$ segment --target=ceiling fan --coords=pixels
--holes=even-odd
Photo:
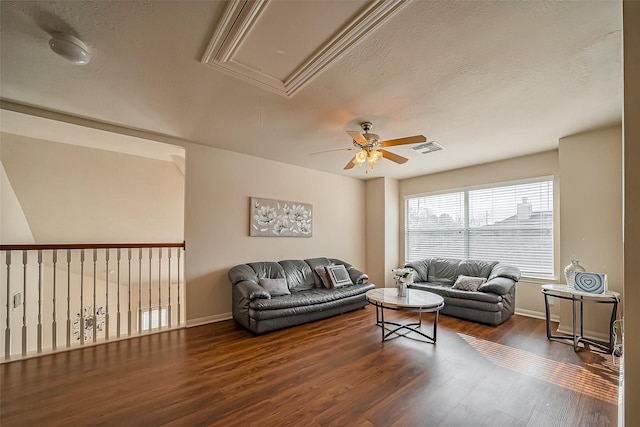
[[[402,164],[408,161],[408,159],[396,154],[383,149],[383,148],[395,146],[426,142],[426,136],[420,135],[383,141],[380,141],[379,135],[369,132],[373,126],[371,122],[364,122],[360,124],[365,134],[358,131],[346,131],[353,138],[353,147],[325,151],[311,154],[318,154],[333,151],[341,151],[346,150],[350,151],[359,150],[344,168],[346,170],[351,169],[356,165],[361,165],[366,162],[373,169],[374,165],[383,157],[396,163]]]

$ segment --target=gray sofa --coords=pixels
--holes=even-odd
[[[520,270],[513,266],[497,262],[440,258],[430,258],[408,263],[404,266],[414,269],[413,277],[414,283],[408,286],[411,288],[420,289],[441,295],[446,303],[440,313],[489,325],[497,325],[503,323],[513,315],[515,306],[515,284],[520,278]],[[463,290],[452,288],[459,275],[486,278],[486,282],[475,291]]]
[[[314,258],[305,260],[290,260],[275,262],[257,262],[238,265],[230,269],[228,276],[232,284],[232,313],[235,321],[253,333],[257,334],[301,324],[340,314],[366,306],[365,293],[376,286],[367,282],[368,276],[344,261],[328,258]],[[352,283],[342,287],[330,289],[325,286],[316,271],[316,267],[325,267],[334,264],[344,264]],[[273,279],[285,278],[291,295],[273,296],[259,284],[262,278]]]

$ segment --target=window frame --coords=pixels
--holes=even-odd
[[[469,193],[477,190],[490,189],[537,183],[549,182],[552,194],[551,195],[550,206],[552,210],[552,218],[550,230],[551,234],[551,242],[550,246],[551,254],[551,264],[549,274],[543,274],[523,273],[522,277],[543,281],[551,281],[556,280],[557,254],[558,247],[557,246],[558,233],[557,224],[558,213],[556,180],[554,175],[544,175],[523,179],[495,182],[485,184],[445,189],[428,192],[403,195],[404,223],[404,228],[402,236],[404,240],[403,245],[403,255],[406,263],[409,250],[408,246],[409,242],[408,234],[409,212],[408,206],[410,199],[414,199],[422,197],[456,193],[462,193],[464,202],[463,211],[463,222],[464,226],[456,228],[464,235],[464,250],[467,255],[461,258],[466,258],[470,252],[469,243],[471,232],[479,227],[472,227],[469,222]]]

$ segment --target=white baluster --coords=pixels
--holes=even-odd
[[[23,302],[23,314],[22,337],[22,357],[26,356],[27,350],[27,324],[26,326],[27,318],[27,291],[27,251],[23,249],[23,296],[22,294]]]
[[[120,303],[120,266],[121,254],[121,250],[119,247],[117,250],[117,337],[120,337],[121,322]]]
[[[177,290],[178,296],[177,294],[178,300],[178,326],[182,325],[181,324],[181,304],[180,277],[180,261],[182,248],[178,248],[177,253],[177,264],[178,262],[177,269],[177,279],[178,283]]]
[[[96,287],[97,277],[96,273],[97,261],[97,249],[93,248],[93,299],[92,314],[93,320],[92,325],[93,341],[95,344],[97,337],[97,317],[96,294]]]
[[[57,312],[56,303],[57,285],[56,281],[57,259],[57,249],[54,249],[52,254],[53,268],[53,291],[52,306],[53,310],[52,317],[52,349],[55,351],[57,348]]]
[[[42,353],[42,250],[38,250],[37,254],[38,270],[38,303],[37,326],[37,353]]]
[[[12,306],[12,302],[10,299],[10,288],[11,290],[10,281],[11,259],[11,251],[7,250],[5,254],[5,260],[7,272],[7,288],[6,293],[7,303],[5,337],[5,360],[9,360],[11,352],[11,338],[10,315]]]
[[[105,336],[105,341],[109,340],[110,335],[109,332],[109,261],[110,249],[106,247],[105,252],[105,265],[106,269],[105,274],[105,296],[106,300],[105,305],[105,331],[104,338]]]
[[[149,296],[148,315],[149,325],[148,332],[152,332],[152,308],[151,310],[152,304],[152,261],[152,248],[149,248],[149,265],[149,271],[148,282]]]
[[[69,248],[67,251],[67,299],[66,322],[66,346],[68,349],[71,345],[71,327],[70,306],[71,295],[70,286],[70,273],[71,255],[71,251]]]
[[[170,329],[171,328],[173,327],[172,321],[172,317],[171,296],[171,280],[172,282],[171,273],[171,260],[172,248],[168,248],[168,300],[167,315],[168,319],[167,323]]]
[[[138,289],[139,293],[138,306],[138,332],[141,333],[142,331],[142,307],[141,303],[142,299],[142,248],[139,248],[139,274]]]
[[[79,313],[80,317],[79,322],[80,326],[79,333],[80,344],[84,346],[84,333],[85,329],[84,324],[84,288],[83,284],[84,282],[84,270],[85,250],[81,248],[81,257],[80,262],[81,262],[80,285],[80,309]]]
[[[158,305],[158,328],[160,329],[162,328],[161,315],[162,310],[161,289],[162,285],[161,280],[162,257],[162,248],[158,248],[158,288],[159,286],[158,292],[159,290],[158,300],[159,304]]]
[[[131,293],[131,263],[132,255],[131,248],[128,248],[128,336],[131,336],[132,332],[132,326]]]

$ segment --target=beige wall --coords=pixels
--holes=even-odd
[[[587,271],[607,274],[609,289],[622,293],[622,133],[620,125],[610,128],[588,132],[561,138],[559,143],[560,191],[560,250],[561,268],[569,263],[571,259],[577,259]],[[595,338],[607,340],[611,306],[591,304],[585,307],[585,334]],[[571,304],[562,304],[560,330],[567,332],[571,330]]]
[[[402,231],[400,235],[400,259],[404,260],[404,197],[411,195],[440,191],[543,176],[554,176],[554,210],[558,212],[559,202],[558,182],[559,178],[558,151],[553,151],[537,154],[440,173],[407,179],[400,181],[399,201],[400,205],[400,226]],[[517,284],[516,299],[516,311],[525,314],[540,316],[544,314],[544,304],[540,289],[540,285],[547,282],[541,280],[523,279]],[[554,269],[557,280],[561,277],[561,267],[558,263],[558,242],[555,241],[555,252]],[[554,215],[554,235],[558,235],[559,215]]]
[[[624,399],[624,419],[627,426],[637,425],[640,415],[640,363],[640,309],[640,283],[638,279],[638,263],[640,259],[640,171],[638,164],[640,157],[640,28],[640,2],[625,0],[623,5],[624,78],[624,298],[625,304],[624,313],[625,333],[624,356],[625,360]]]
[[[366,255],[367,273],[372,283],[379,287],[385,287],[385,241],[387,232],[385,220],[385,178],[367,179],[365,186],[365,199],[366,207],[365,212],[366,234]]]
[[[400,237],[400,206],[397,202],[399,199],[399,181],[394,179],[385,178],[385,263],[385,287],[394,286],[395,284],[392,278],[391,271],[394,268],[400,267],[404,264],[400,262],[400,255],[398,242]]]
[[[397,202],[398,198],[399,184],[397,180],[385,177],[368,180],[365,185],[366,215],[366,255],[367,273],[370,277],[370,281],[374,283],[379,287],[389,287],[394,285],[391,273],[392,269],[400,266],[398,247],[399,231],[399,207]]]
[[[122,242],[180,242],[184,240],[184,176],[172,161],[164,161],[91,148],[2,133],[1,158],[10,183],[24,212],[36,243],[99,243]],[[24,243],[3,239],[2,243]]]
[[[193,144],[186,144],[186,205],[185,209],[187,322],[191,324],[227,317],[231,310],[231,286],[227,277],[228,268],[238,264],[256,261],[275,261],[287,259],[300,259],[323,256],[339,258],[352,264],[361,270],[368,271],[365,261],[365,185],[362,181]],[[313,237],[307,238],[249,237],[249,200],[250,196],[308,203],[313,205]]]
[[[342,259],[365,271],[365,190],[363,181],[334,175],[190,143],[166,136],[135,130],[29,107],[17,106],[17,112],[73,124],[103,131],[181,146],[186,148],[184,222],[184,234],[186,242],[185,266],[187,323],[191,325],[229,317],[231,310],[231,290],[227,275],[228,269],[237,264],[254,261],[272,261],[324,256]],[[313,238],[281,238],[249,237],[249,200],[251,196],[311,203],[314,211]]]
[[[30,228],[28,222],[7,176],[0,156],[0,242],[8,242],[28,244],[35,242]]]

